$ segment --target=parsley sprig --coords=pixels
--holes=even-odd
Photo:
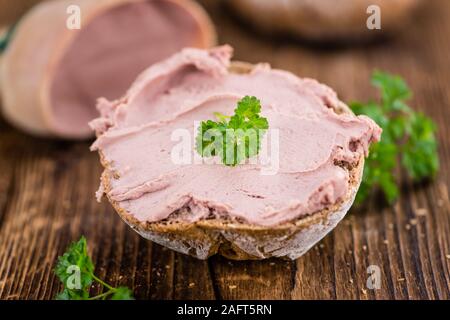
[[[247,158],[251,158],[259,153],[262,135],[269,126],[266,118],[260,116],[261,108],[261,103],[255,96],[246,96],[239,101],[234,111],[234,115],[230,116],[224,115],[218,112],[214,113],[218,121],[209,120],[201,122],[196,139],[196,149],[199,154],[204,157],[219,156],[224,164],[230,166],[236,166]]]
[[[421,112],[416,112],[409,107],[405,101],[411,98],[412,94],[410,89],[401,77],[377,71],[372,75],[372,84],[381,90],[381,103],[373,102],[364,103],[356,102],[349,104],[356,115],[365,114],[374,120],[383,130],[381,141],[371,146],[369,156],[366,160],[361,186],[357,195],[356,201],[360,203],[366,198],[374,187],[380,187],[389,203],[394,202],[399,194],[398,182],[394,174],[399,162],[415,182],[435,175],[439,167],[439,160],[437,150],[437,143],[435,135],[436,129],[435,123]]]
[[[58,261],[54,271],[60,280],[64,285],[64,290],[55,297],[59,300],[96,300],[109,298],[112,300],[129,300],[133,299],[131,290],[126,287],[113,287],[103,281],[94,275],[94,265],[87,252],[87,243],[85,237],[81,237],[79,241],[72,243],[64,254],[58,258]],[[102,285],[105,291],[100,294],[92,297],[89,296],[90,286],[95,281]]]

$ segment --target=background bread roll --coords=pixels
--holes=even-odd
[[[229,0],[225,1],[241,16],[243,20],[252,24],[263,32],[268,33],[280,33],[289,34],[313,40],[328,40],[339,41],[353,39],[367,39],[380,34],[397,30],[405,26],[410,21],[412,14],[423,0],[286,0],[282,1],[262,0]],[[368,16],[367,9],[370,5],[378,5],[381,10],[381,30],[368,30],[366,24]]]

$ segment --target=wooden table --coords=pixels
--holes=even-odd
[[[235,59],[253,62],[268,61],[275,67],[289,70],[299,75],[316,78],[336,89],[343,101],[358,100],[364,101],[377,96],[368,79],[375,67],[404,76],[416,94],[411,106],[427,113],[439,124],[439,151],[441,162],[440,174],[432,184],[414,185],[400,172],[404,182],[401,199],[392,207],[381,206],[377,200],[370,202],[367,210],[353,211],[321,242],[297,261],[270,260],[258,262],[235,262],[219,257],[201,261],[171,251],[141,238],[123,223],[107,202],[97,204],[94,198],[101,170],[96,153],[88,152],[89,142],[75,143],[40,139],[25,135],[1,121],[0,126],[0,299],[51,299],[62,288],[52,272],[58,254],[62,254],[69,243],[85,234],[99,276],[114,284],[126,285],[133,288],[136,297],[140,299],[361,299],[450,299],[450,204],[448,192],[450,177],[450,37],[450,1],[434,0],[423,11],[411,28],[395,39],[364,46],[337,48],[312,47],[289,39],[273,39],[257,35],[234,19],[214,1],[207,1],[207,6],[218,27],[221,42],[235,46]],[[368,265],[378,265],[381,270],[381,290],[369,290],[366,286]],[[18,1],[0,0],[1,12],[6,7],[16,8]],[[2,15],[3,22],[13,19],[13,15]],[[35,1],[23,1],[24,6]]]

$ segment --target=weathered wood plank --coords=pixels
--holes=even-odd
[[[2,9],[0,12],[0,26],[5,25],[9,25],[15,22],[19,18],[21,17],[24,12],[30,8],[35,4],[40,2],[43,0],[24,0],[18,1],[4,0],[0,0],[0,8]]]
[[[220,293],[220,299],[289,299],[292,285],[292,268],[295,268],[293,262],[272,259],[264,261],[230,261],[221,257],[213,257],[212,262],[217,289]]]
[[[210,275],[210,271],[208,261],[203,261],[177,253],[176,257],[175,272],[174,299],[196,299],[211,300],[216,298],[214,290],[214,284]]]
[[[136,297],[142,299],[367,299],[450,299],[450,203],[448,191],[450,184],[450,60],[448,56],[450,41],[445,30],[450,30],[450,2],[434,0],[410,30],[393,40],[351,48],[315,48],[287,39],[270,39],[247,30],[215,1],[203,1],[217,23],[221,43],[229,43],[234,46],[236,59],[253,62],[266,61],[276,67],[289,70],[301,76],[314,77],[336,89],[343,100],[367,100],[377,95],[368,80],[373,69],[377,68],[402,74],[416,93],[411,106],[424,111],[436,121],[439,127],[441,170],[433,183],[416,186],[402,172],[404,183],[402,199],[394,206],[383,206],[376,197],[364,209],[353,210],[337,228],[304,256],[293,262],[280,260],[232,262],[220,257],[214,257],[208,261],[199,261],[171,251],[141,238],[125,225],[107,202],[96,203],[94,196],[101,170],[96,155],[88,151],[89,142],[67,143],[28,137],[0,121],[0,299],[52,299],[61,288],[52,271],[58,255],[62,254],[69,243],[84,234],[88,239],[89,250],[96,265],[96,274],[113,284],[133,287]],[[17,17],[23,8],[8,0],[0,0],[0,25]],[[381,288],[373,291],[367,288],[367,268],[371,265],[379,266],[381,271]],[[26,7],[35,0],[20,3]]]

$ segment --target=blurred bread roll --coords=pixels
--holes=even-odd
[[[263,32],[272,34],[276,33],[289,34],[313,40],[346,40],[371,38],[382,33],[393,32],[407,25],[413,13],[418,7],[421,0],[274,0],[228,0],[227,3],[247,22],[252,24]],[[381,30],[368,30],[367,25],[367,20],[371,14],[366,12],[371,4],[380,7],[381,17]]]

